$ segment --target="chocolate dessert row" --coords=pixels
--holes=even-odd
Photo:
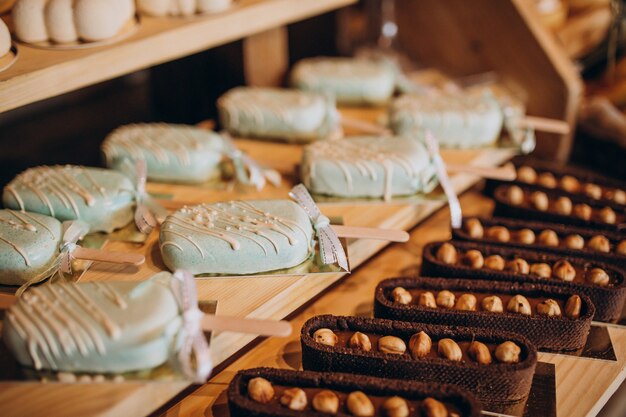
[[[331,372],[298,371],[266,368],[257,368],[238,372],[229,385],[228,394],[230,413],[231,417],[314,416],[329,414],[340,416],[429,417],[457,416],[462,417],[479,417],[481,407],[470,393],[455,386],[439,384],[428,384],[412,381],[395,380]]]
[[[525,159],[518,159],[513,161],[516,169],[516,179],[512,181],[488,180],[484,191],[490,196],[498,186],[505,184],[525,185],[544,191],[554,190],[592,202],[599,202],[617,208],[626,206],[626,183],[621,182],[586,170],[561,166],[551,163]]]
[[[405,278],[388,279],[380,282],[376,288],[374,304],[374,317],[395,320],[443,325],[456,325],[515,332],[526,336],[537,348],[552,351],[575,351],[584,348],[595,309],[588,296],[574,294],[564,289],[542,283],[528,284],[492,281],[443,278]]]
[[[623,270],[614,266],[588,259],[544,253],[540,252],[472,242],[454,240],[447,242],[431,242],[424,247],[422,260],[421,275],[432,277],[493,280],[552,285],[580,295],[588,295],[596,310],[594,320],[612,322],[620,318],[626,295],[626,284]]]
[[[527,186],[506,185],[496,188],[493,197],[496,203],[494,212],[494,216],[510,217],[520,219],[551,222],[619,232],[626,229],[626,212],[624,208],[616,209],[598,202],[590,202],[574,196],[569,197],[554,190],[540,191]]]
[[[486,329],[474,329],[452,326],[441,326],[357,317],[342,317],[326,315],[311,318],[304,325],[301,332],[303,369],[324,372],[344,372],[403,379],[409,379],[432,383],[448,383],[457,385],[472,392],[486,406],[518,403],[524,401],[529,393],[537,358],[536,348],[524,337],[518,334]],[[355,334],[366,335],[373,347],[369,350],[362,348],[362,340],[354,345],[350,341]],[[326,333],[321,339],[319,333]]]
[[[536,222],[503,218],[473,218],[464,218],[462,228],[452,230],[453,238],[457,239],[477,241],[488,243],[561,254],[568,256],[575,256],[588,258],[622,267],[626,267],[626,235],[615,232],[596,230],[543,222]]]

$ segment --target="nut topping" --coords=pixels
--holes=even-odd
[[[579,295],[572,295],[567,301],[565,309],[565,315],[570,318],[573,319],[580,317],[582,306],[582,301]]]
[[[525,183],[530,184],[535,183],[537,179],[537,174],[535,170],[531,167],[527,166],[520,166],[517,170],[517,180]]]
[[[543,192],[539,191],[536,191],[530,194],[530,200],[532,204],[537,210],[542,211],[547,211],[549,206],[549,200],[547,195]]]
[[[391,354],[397,354],[401,355],[405,353],[406,349],[406,345],[404,341],[398,337],[392,336],[384,336],[379,339],[378,344],[378,348],[380,352]]]
[[[588,243],[588,248],[597,251],[606,253],[610,253],[610,241],[605,237],[601,235],[596,235],[591,238]]]
[[[448,243],[443,243],[439,248],[436,253],[436,258],[437,260],[446,264],[456,264],[458,260],[458,256],[456,248],[452,244]]]
[[[585,277],[586,281],[593,284],[600,286],[606,286],[610,283],[610,278],[606,271],[600,268],[593,268],[585,273]]]
[[[557,181],[555,177],[552,173],[548,172],[544,172],[539,175],[537,179],[537,184],[538,184],[544,187],[553,189],[557,187]]]
[[[522,204],[524,199],[524,193],[522,189],[518,186],[514,185],[509,187],[508,187],[506,191],[506,198],[509,203],[516,206]]]
[[[432,341],[430,337],[425,332],[421,331],[413,335],[412,336],[409,342],[409,347],[411,354],[414,359],[418,359],[422,358],[426,356],[430,353],[432,346]]]
[[[537,314],[549,316],[561,316],[561,311],[560,307],[557,302],[553,299],[547,299],[538,303],[536,308]]]
[[[474,218],[470,218],[465,221],[464,228],[470,237],[476,239],[481,239],[484,234],[484,230],[480,220]]]
[[[555,212],[561,215],[570,215],[572,211],[572,201],[567,197],[562,196],[558,198],[557,199],[554,204],[554,208]]]
[[[550,278],[552,273],[552,270],[550,266],[546,263],[535,263],[537,264],[532,264],[530,268],[530,273],[538,276],[542,278]]]
[[[436,308],[437,304],[433,293],[429,291],[425,291],[427,292],[420,293],[418,302],[420,306],[431,308]]]
[[[505,260],[499,255],[491,255],[486,258],[485,257],[484,267],[488,269],[501,271],[504,270],[505,266]]]
[[[573,281],[576,276],[576,271],[574,267],[568,261],[564,260],[558,260],[553,266],[553,271],[552,273],[554,277],[559,279],[563,281]]]
[[[529,244],[529,245],[534,243],[536,239],[535,233],[531,229],[525,228],[520,230],[516,232],[516,238],[517,242],[524,244]]]
[[[436,303],[439,307],[445,308],[449,308],[450,309],[454,307],[455,303],[455,295],[451,292],[447,290],[442,290],[437,294]]]
[[[523,296],[518,294],[510,299],[507,305],[507,311],[512,313],[516,313],[524,315],[531,315],[532,313],[530,304],[528,300]]]
[[[316,411],[329,414],[336,414],[339,408],[339,399],[336,394],[332,391],[328,390],[322,390],[315,395],[312,400],[312,406]]]
[[[579,218],[587,221],[591,219],[592,213],[592,208],[587,204],[576,204],[574,207],[573,211],[575,216]]]
[[[373,404],[366,394],[360,391],[355,391],[350,393],[347,397],[346,401],[346,405],[348,410],[352,415],[357,416],[365,417],[374,416],[375,412],[375,408]]]
[[[383,404],[382,409],[386,417],[408,417],[410,413],[408,404],[403,398],[396,396],[388,398]]]
[[[621,240],[616,247],[616,250],[615,250],[617,254],[626,255],[626,240]]]
[[[511,238],[509,230],[505,227],[501,226],[492,226],[487,229],[486,234],[489,239],[493,239],[499,242],[509,242]]]
[[[433,398],[429,397],[424,399],[422,403],[422,407],[425,417],[448,417],[448,411],[444,404]]]
[[[612,208],[608,207],[604,207],[598,212],[598,216],[599,220],[605,223],[610,224],[615,224],[616,222],[616,214],[614,210]]]
[[[303,411],[307,406],[308,402],[307,397],[305,391],[300,388],[294,387],[285,390],[280,398],[280,404],[292,410]]]
[[[487,346],[483,343],[476,341],[472,341],[468,348],[468,354],[474,361],[484,365],[489,365],[492,361],[491,354]]]
[[[580,182],[574,177],[570,175],[564,175],[560,180],[560,185],[562,189],[568,192],[572,193],[576,193],[580,188]]]
[[[269,381],[265,379],[260,377],[256,377],[249,380],[248,385],[248,394],[251,399],[259,403],[266,404],[272,400],[274,396],[274,389],[272,385]]]
[[[520,360],[521,348],[514,343],[515,342],[507,341],[499,345],[498,345],[495,351],[495,355],[497,360],[502,363],[518,363]]]
[[[370,339],[366,334],[357,331],[350,337],[349,342],[349,346],[352,348],[359,349],[365,351],[370,351],[372,347]]]
[[[449,338],[445,338],[438,341],[438,352],[439,356],[447,359],[453,361],[462,361],[462,352],[458,344],[453,340]]]
[[[550,229],[546,229],[542,231],[541,231],[538,237],[538,239],[539,243],[543,245],[555,247],[559,245],[559,240],[558,236],[556,232]]]
[[[319,343],[330,346],[335,346],[338,341],[338,337],[336,335],[331,329],[326,328],[322,328],[315,331],[313,335],[314,340]]]
[[[520,258],[516,258],[507,262],[506,263],[505,270],[511,272],[519,274],[528,274],[530,271],[530,267],[528,263],[524,259]]]
[[[483,267],[484,263],[484,259],[482,254],[480,251],[472,249],[473,250],[469,250],[462,256],[461,263],[474,269],[479,269]]]
[[[602,191],[601,187],[595,184],[590,183],[586,183],[583,187],[583,192],[588,196],[596,200],[601,199],[602,195]]]
[[[493,295],[485,297],[482,301],[481,304],[482,309],[486,311],[498,313],[503,313],[503,303],[500,297]]]
[[[617,203],[622,205],[626,205],[626,191],[617,189],[614,189],[612,195],[612,200]]]
[[[395,287],[391,293],[392,299],[393,297],[394,302],[401,304],[406,305],[410,304],[412,300],[412,297],[410,293],[405,288],[401,287]]]
[[[564,243],[567,248],[572,249],[577,249],[579,250],[584,248],[585,243],[584,239],[581,235],[577,234],[572,234],[567,236],[564,240]]]
[[[477,301],[476,297],[471,294],[462,294],[457,300],[455,305],[455,309],[465,311],[476,311]]]

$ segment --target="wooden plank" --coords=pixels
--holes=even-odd
[[[250,36],[243,41],[243,50],[244,72],[246,85],[255,86],[279,86],[283,84],[283,81],[288,69],[288,37],[287,30],[284,26],[274,28],[267,31]]]
[[[43,50],[19,44],[19,60],[8,70],[0,73],[0,112],[6,111],[158,64],[179,58],[280,26],[310,17],[354,3],[357,0],[321,0],[301,2],[290,0],[238,0],[230,10],[214,15],[190,18],[162,18],[142,17],[140,29],[129,38],[116,44],[83,50]]]
[[[378,256],[369,261],[330,292],[324,295],[291,321],[294,328],[299,329],[306,320],[314,315],[325,314],[371,316],[373,309],[373,296],[375,287],[381,279],[401,275],[403,270],[413,267],[420,262],[420,254],[423,246],[429,241],[449,238],[448,209],[440,211],[411,233],[411,241],[406,244],[395,244],[387,248]],[[592,360],[563,355],[539,353],[539,361],[552,363],[556,366],[557,415],[572,417],[594,416],[606,402],[612,392],[624,380],[626,365],[626,329],[608,328],[615,349],[618,362]],[[298,333],[284,339],[274,338],[267,339],[215,376],[210,381],[165,412],[163,417],[188,416],[225,416],[224,411],[227,407],[225,392],[227,385],[238,370],[261,366],[265,366],[289,369],[299,369],[301,353]],[[493,202],[472,190],[460,199],[467,215],[489,215],[493,206]]]

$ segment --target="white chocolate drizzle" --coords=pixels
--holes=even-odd
[[[126,154],[135,160],[145,160],[147,156],[151,156],[161,164],[170,164],[172,154],[183,166],[191,166],[191,153],[203,149],[203,139],[209,137],[210,133],[194,127],[181,125],[171,125],[164,123],[155,123],[153,124],[134,124],[121,127],[112,133],[103,143],[102,149],[110,166],[116,157],[122,157]]]
[[[56,369],[58,362],[76,355],[86,356],[93,352],[103,355],[107,353],[103,337],[99,331],[99,325],[111,339],[118,339],[121,335],[121,329],[95,301],[76,283],[66,283],[48,284],[32,288],[23,295],[16,304],[7,311],[7,318],[19,337],[23,339],[35,369],[41,369],[46,362],[49,368]],[[126,301],[113,287],[105,283],[95,283],[96,289],[112,302],[111,309],[127,309]]]
[[[10,239],[9,234],[4,234],[3,231],[8,232],[10,228],[15,233],[37,233],[38,230],[34,223],[38,224],[44,228],[54,238],[55,236],[51,230],[33,216],[25,212],[17,212],[6,208],[3,212],[8,213],[13,218],[0,217],[0,241],[12,247],[23,259],[26,266],[30,266],[31,262],[26,250]]]
[[[187,241],[195,247],[204,259],[205,254],[200,244],[194,240],[195,236],[202,235],[210,236],[225,241],[235,252],[241,248],[240,238],[251,241],[263,251],[264,255],[268,256],[268,250],[273,250],[278,255],[280,246],[274,235],[278,234],[284,236],[290,245],[297,245],[299,233],[306,239],[308,234],[294,221],[282,218],[256,208],[253,204],[243,201],[232,201],[223,203],[207,204],[184,208],[168,217],[162,228],[161,249],[170,245],[182,251],[181,246],[175,241],[176,237]],[[271,247],[267,248],[268,242]]]

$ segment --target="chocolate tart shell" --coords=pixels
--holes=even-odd
[[[311,318],[304,325],[301,332],[302,360],[304,369],[325,372],[343,372],[436,383],[454,384],[471,392],[488,408],[501,405],[523,402],[529,394],[537,359],[537,349],[522,335],[493,330],[451,326],[440,326],[370,318],[323,315]],[[427,358],[415,360],[409,354],[397,355],[371,351],[369,352],[338,346],[328,346],[316,342],[311,335],[320,328],[328,328],[334,331],[358,331],[369,333],[396,336],[407,340],[414,334],[424,330],[432,339],[451,338],[457,342],[477,340],[487,343],[498,344],[508,340],[516,343],[522,350],[522,361],[516,364],[493,363],[489,365],[483,365],[473,362],[456,362],[440,358]]]
[[[543,172],[550,172],[558,179],[566,175],[573,176],[582,183],[593,183],[605,188],[614,188],[626,190],[626,183],[584,169],[565,166],[543,161],[539,161],[534,158],[525,158],[514,158],[513,163],[516,169],[522,166],[528,166],[535,169],[538,173]],[[539,184],[531,184],[516,180],[508,181],[488,179],[485,184],[484,193],[489,196],[493,196],[495,189],[502,185],[518,185],[528,187],[532,187],[533,190],[550,191],[557,191],[569,197],[579,198],[588,203],[598,203],[610,206],[615,209],[623,209],[626,207],[609,199],[594,199],[583,194],[568,192],[560,188],[553,189],[545,187]]]
[[[505,258],[512,257],[521,257],[529,263],[548,262],[553,263],[559,260],[566,259],[575,267],[598,267],[604,269],[616,283],[612,286],[603,287],[583,282],[567,282],[552,278],[541,278],[532,274],[519,274],[512,272],[483,269],[475,269],[462,265],[449,265],[436,260],[436,251],[445,241],[427,243],[423,250],[421,275],[429,277],[457,278],[477,280],[504,281],[538,284],[547,284],[555,287],[564,288],[569,292],[588,295],[596,310],[593,320],[607,322],[614,322],[620,319],[626,296],[625,272],[621,268],[588,259],[546,253],[535,251],[472,242],[458,241],[447,241],[462,251],[473,249],[479,250],[485,257],[497,254]]]
[[[464,311],[449,309],[423,307],[415,304],[405,305],[393,302],[390,295],[392,290],[397,287],[402,287],[408,290],[417,289],[437,292],[443,290],[479,293],[515,295],[520,294],[526,297],[539,297],[550,298],[565,302],[573,293],[564,288],[554,287],[543,283],[533,284],[525,284],[500,281],[470,280],[443,278],[389,278],[380,282],[375,290],[374,309],[374,317],[396,320],[443,325],[454,325],[474,327],[513,332],[522,334],[539,349],[554,351],[574,351],[584,348],[595,309],[587,295],[580,295],[582,301],[581,316],[575,320],[565,317],[551,317],[538,315],[530,316],[505,312],[499,313],[484,311]]]
[[[621,223],[611,224],[597,221],[592,219],[586,220],[570,215],[562,215],[551,212],[537,210],[531,207],[517,206],[510,204],[507,200],[505,193],[507,186],[497,187],[494,192],[493,197],[496,203],[493,215],[497,217],[504,217],[529,220],[534,221],[540,221],[571,225],[600,230],[607,230],[626,234],[626,223]],[[581,203],[587,204],[594,209],[602,209],[608,205],[575,196],[568,196],[574,204]],[[545,191],[550,200],[566,195],[564,193],[560,193],[553,190]],[[520,185],[520,188],[527,191],[533,191],[533,188],[526,185]],[[620,210],[615,210],[618,215],[624,215],[625,213],[623,206]]]
[[[516,247],[521,249],[540,250],[538,251],[560,254],[566,256],[582,257],[600,262],[611,264],[622,268],[626,268],[626,255],[622,255],[614,252],[606,253],[595,251],[587,248],[579,249],[573,249],[562,247],[555,247],[543,245],[536,243],[530,245],[513,241],[507,242],[498,241],[494,239],[490,239],[486,236],[480,239],[473,238],[462,228],[452,229],[452,235],[454,239],[472,241],[509,247]],[[605,236],[611,243],[613,247],[626,237],[622,234],[616,232],[606,231],[600,231],[588,228],[569,226],[562,224],[532,221],[525,221],[517,219],[493,217],[492,218],[472,217],[479,220],[485,228],[493,226],[503,226],[509,229],[520,229],[525,228],[533,230],[538,235],[542,230],[549,229],[554,230],[561,239],[568,235],[577,234],[583,237],[586,242],[594,236],[601,235]]]
[[[304,388],[318,388],[349,392],[358,390],[370,395],[385,396],[399,396],[408,400],[419,400],[430,396],[440,401],[453,404],[461,413],[461,417],[480,417],[481,407],[475,398],[468,392],[456,386],[440,384],[428,384],[412,381],[397,380],[338,373],[287,370],[271,368],[256,368],[241,371],[237,373],[229,385],[227,392],[231,417],[282,417],[323,416],[323,414],[310,409],[299,411],[292,410],[276,404],[261,404],[250,399],[247,395],[247,385],[249,380],[256,377],[262,377],[277,385],[286,385]],[[336,416],[348,416],[349,414],[340,411]]]

